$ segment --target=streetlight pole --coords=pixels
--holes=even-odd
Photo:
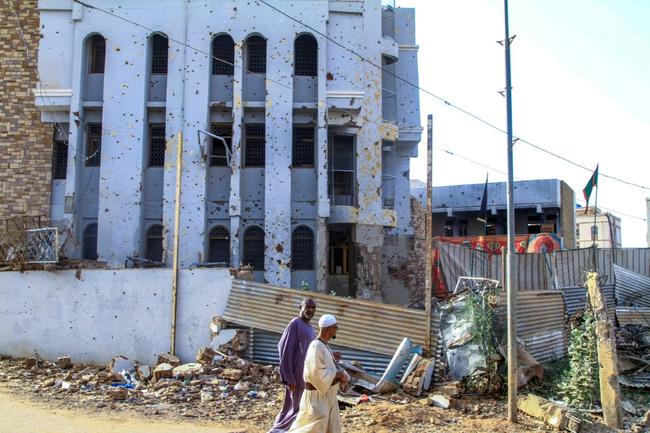
[[[508,6],[508,0],[504,0],[505,39],[503,44],[505,48],[506,96],[507,125],[507,245],[506,266],[507,274],[506,278],[507,304],[507,329],[508,339],[507,343],[508,385],[508,419],[512,422],[517,422],[517,340],[516,317],[517,288],[515,281],[514,263],[515,223],[513,188],[514,179],[513,170],[513,144],[512,121],[510,46],[511,41],[509,31]]]

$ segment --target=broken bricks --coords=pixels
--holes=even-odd
[[[209,365],[213,363],[215,357],[219,355],[217,351],[208,346],[203,348],[198,351],[196,358],[197,362],[202,364]]]
[[[126,400],[126,399],[128,395],[128,391],[126,388],[122,387],[114,387],[110,389],[108,394],[111,400],[116,401],[121,401]]]
[[[169,378],[173,378],[173,371],[174,367],[168,363],[161,363],[154,369],[153,374],[153,378],[156,382],[162,379]]]
[[[163,353],[158,355],[157,361],[157,365],[164,364],[168,364],[172,366],[173,367],[179,366],[181,363],[180,359],[176,356],[172,355],[168,353]]]
[[[71,358],[68,356],[60,356],[62,357],[58,357],[56,363],[57,363],[57,367],[61,369],[67,369],[71,368],[73,364],[72,363]]]

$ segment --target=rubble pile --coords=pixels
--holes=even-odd
[[[618,358],[618,364],[620,375],[619,381],[624,387],[650,390],[650,326],[645,326],[638,324],[628,324],[621,327],[616,330],[616,342]]]
[[[207,416],[216,419],[270,420],[276,415],[281,386],[277,367],[256,364],[237,357],[225,355],[207,346],[199,351],[196,362],[182,364],[178,358],[169,354],[159,354],[156,366],[141,365],[123,356],[116,356],[108,366],[91,366],[73,362],[69,357],[61,357],[54,362],[46,361],[37,356],[21,360],[7,358],[1,361],[0,382],[25,390],[54,399],[74,399],[79,406],[116,409],[120,404],[142,408],[145,415],[158,415],[168,411],[191,417]]]

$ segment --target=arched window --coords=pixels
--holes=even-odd
[[[265,248],[264,241],[264,230],[257,226],[252,226],[247,228],[244,234],[244,257],[243,264],[253,266],[253,269],[257,271],[264,270],[264,252]]]
[[[146,240],[146,244],[145,257],[146,259],[158,262],[162,262],[163,250],[163,226],[160,224],[153,224],[147,231]]]
[[[97,260],[98,256],[97,251],[97,234],[98,228],[97,223],[91,223],[86,226],[83,232],[82,249],[82,259],[89,260]]]
[[[291,266],[292,270],[314,270],[314,235],[312,230],[306,226],[299,226],[293,231],[292,238],[292,255]]]
[[[212,75],[234,75],[234,40],[228,35],[220,35],[215,37],[212,43]]]
[[[230,242],[228,230],[222,226],[216,226],[211,229],[209,236],[208,262],[213,263],[222,263],[229,266],[230,258]]]
[[[295,75],[300,76],[311,76],[313,77],[317,75],[317,41],[313,36],[305,34],[296,38],[294,45],[294,53]]]
[[[266,40],[259,36],[252,36],[246,41],[247,57],[247,65],[246,67],[249,72],[266,74]]]
[[[105,39],[100,35],[96,34],[91,37],[90,42],[90,48],[89,65],[88,72],[91,73],[103,74],[105,69],[106,44]]]
[[[168,70],[168,38],[160,34],[154,34],[151,39],[152,39],[151,74],[167,75]]]

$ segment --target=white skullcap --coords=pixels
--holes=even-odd
[[[325,314],[320,317],[320,318],[318,322],[320,328],[326,328],[331,326],[337,323],[336,319],[333,315],[329,314]]]

